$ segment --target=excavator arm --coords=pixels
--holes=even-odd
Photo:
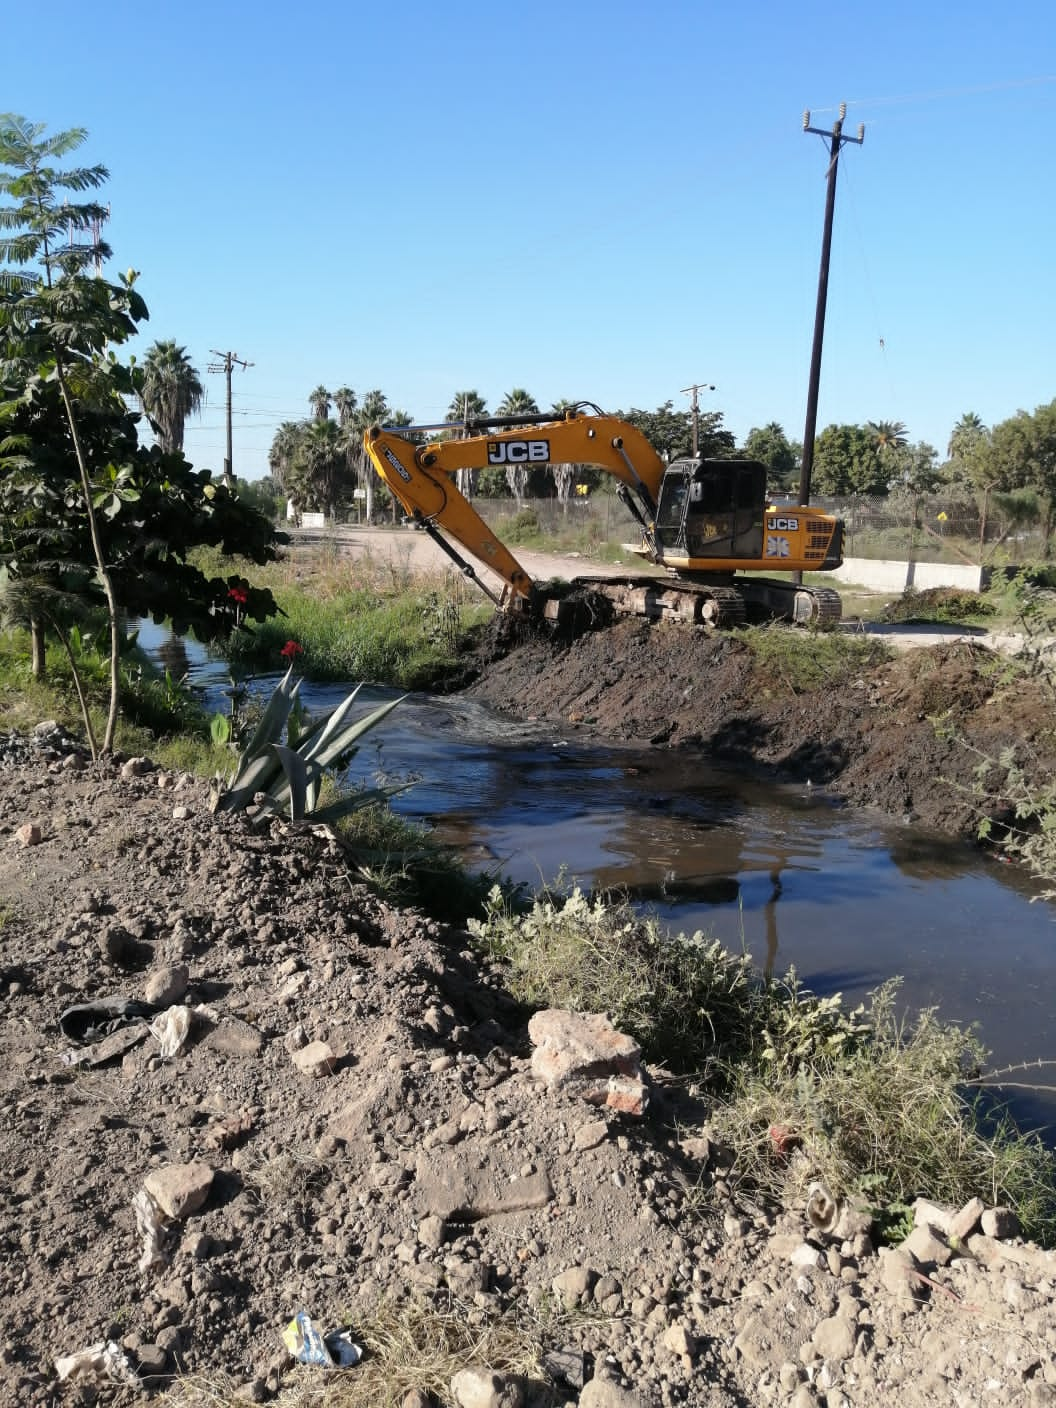
[[[665,464],[648,440],[634,426],[616,417],[575,412],[558,419],[517,418],[514,424],[500,420],[466,425],[471,432],[466,438],[441,440],[416,447],[400,431],[374,426],[365,433],[365,448],[379,475],[410,516],[428,530],[471,577],[477,575],[436,533],[440,529],[504,580],[509,593],[528,599],[533,582],[456,486],[452,475],[459,469],[531,467],[557,463],[595,464],[621,480],[621,497],[638,520],[651,555],[656,556],[655,516]]]

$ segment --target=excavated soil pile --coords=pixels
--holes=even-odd
[[[381,1307],[415,1300],[482,1332],[503,1311],[533,1316],[545,1326],[546,1358],[522,1380],[467,1362],[457,1390],[462,1404],[1040,1404],[1056,1401],[1056,1259],[1018,1238],[1009,1214],[973,1205],[964,1210],[919,1209],[919,1227],[904,1251],[877,1253],[867,1219],[809,1222],[803,1202],[780,1210],[738,1200],[690,1092],[653,1072],[643,1114],[588,1104],[573,1088],[549,1090],[534,1074],[525,1014],[502,992],[501,974],[472,957],[465,934],[398,911],[358,887],[331,839],[280,825],[256,833],[243,818],[212,816],[200,783],[159,773],[142,760],[91,768],[53,726],[0,740],[0,1402],[14,1405],[132,1403],[164,1393],[176,1374],[199,1376],[215,1396],[194,1401],[321,1402],[325,1372],[292,1361],[281,1343],[283,1328],[304,1310],[322,1331],[346,1327],[367,1340],[368,1359],[331,1377],[368,1372],[370,1339],[360,1333]],[[621,732],[652,729],[652,719],[704,737],[706,698],[673,717],[662,708],[654,655],[635,628],[620,633],[636,656],[601,692],[635,702]],[[743,658],[729,643],[704,641],[695,660],[682,660],[683,682],[709,661],[722,690],[742,689]],[[60,1381],[54,1362],[95,1346],[100,1367]],[[874,714],[873,692],[911,687],[894,668],[865,685],[859,715]]]
[[[980,811],[971,793],[980,761],[1013,746],[1028,774],[1050,777],[1056,768],[1056,734],[1051,690],[1010,670],[1006,658],[966,641],[914,650],[889,658],[879,643],[862,665],[849,675],[832,674],[803,689],[776,663],[765,664],[737,637],[679,625],[626,620],[568,642],[538,634],[493,648],[481,676],[466,692],[496,707],[580,727],[606,738],[701,750],[727,763],[764,768],[782,778],[828,787],[854,805],[873,807],[954,834],[973,835]]]

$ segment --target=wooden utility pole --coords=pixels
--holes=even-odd
[[[717,388],[712,384],[696,384],[683,389],[681,394],[691,394],[692,434],[692,453],[695,458],[698,454],[699,442],[699,406],[698,393],[702,390],[713,391]]]
[[[225,486],[230,489],[234,489],[234,480],[232,464],[232,367],[237,364],[245,369],[255,364],[239,358],[235,353],[230,351],[220,352],[215,349],[210,349],[215,356],[221,359],[220,363],[208,364],[207,370],[211,373],[224,373],[226,378],[226,455],[224,461],[223,475]]]
[[[842,103],[831,133],[810,126],[810,110],[803,113],[803,130],[829,139],[830,160],[827,175],[827,192],[817,299],[803,446],[803,456],[798,501],[801,506],[809,503],[816,430],[821,361],[826,307],[837,170],[841,147],[848,141],[861,145],[864,141],[864,125],[860,125],[856,137],[845,136],[842,129],[846,114],[846,104]]]

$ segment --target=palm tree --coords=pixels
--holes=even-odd
[[[946,454],[960,466],[967,466],[983,442],[990,438],[990,432],[983,423],[983,418],[972,411],[965,412],[950,433]]]
[[[159,340],[152,345],[144,357],[140,398],[143,409],[150,420],[160,447],[167,452],[183,451],[185,421],[188,416],[198,413],[204,399],[204,391],[198,373],[189,360],[185,348],[178,346],[174,340]]]
[[[475,389],[455,392],[445,416],[446,421],[463,423],[470,420],[483,418],[487,413],[486,402]],[[478,470],[470,468],[461,468],[456,471],[455,477],[456,487],[466,498],[473,499],[477,490]],[[468,432],[462,431],[459,438],[464,438]]]
[[[332,397],[328,390],[324,386],[320,385],[307,397],[313,413],[314,420],[323,421],[328,420]]]
[[[297,450],[303,438],[305,426],[305,422],[284,421],[278,426],[268,453],[269,470],[282,490],[289,489],[289,479],[295,460]]]
[[[515,388],[506,394],[497,409],[497,415],[514,417],[538,414],[538,404],[525,388]],[[529,481],[530,467],[521,465],[508,465],[505,472],[508,485],[519,507]]]
[[[343,429],[351,423],[358,404],[356,393],[350,388],[342,386],[333,393],[333,402],[338,414],[338,423]]]
[[[906,427],[903,422],[890,422],[886,421],[874,422],[869,421],[865,428],[870,437],[875,448],[881,455],[891,451],[904,449],[908,444],[908,437]]]
[[[297,457],[298,464],[303,470],[310,496],[316,501],[329,519],[333,517],[342,489],[347,481],[347,460],[343,438],[339,425],[328,418],[317,418],[307,426]]]

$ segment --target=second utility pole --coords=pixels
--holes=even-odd
[[[843,136],[842,127],[846,114],[846,104],[841,104],[838,117],[830,134],[810,126],[810,111],[803,114],[803,131],[830,138],[830,159],[827,178],[827,192],[820,268],[803,446],[803,456],[798,501],[801,506],[809,503],[815,441],[822,347],[823,341],[838,160],[843,144],[849,140],[860,145],[864,142],[864,125],[860,125],[856,137]]]
[[[699,410],[698,391],[703,390],[714,391],[716,386],[709,384],[695,384],[682,390],[682,394],[691,394],[692,432],[692,453],[695,458],[698,454],[699,434]]]
[[[232,368],[235,363],[245,369],[254,364],[241,359],[232,351],[220,352],[211,348],[213,355],[221,359],[220,364],[209,364],[208,372],[224,372],[226,377],[226,453],[223,472],[224,484],[229,489],[234,489],[234,478],[232,468]]]

